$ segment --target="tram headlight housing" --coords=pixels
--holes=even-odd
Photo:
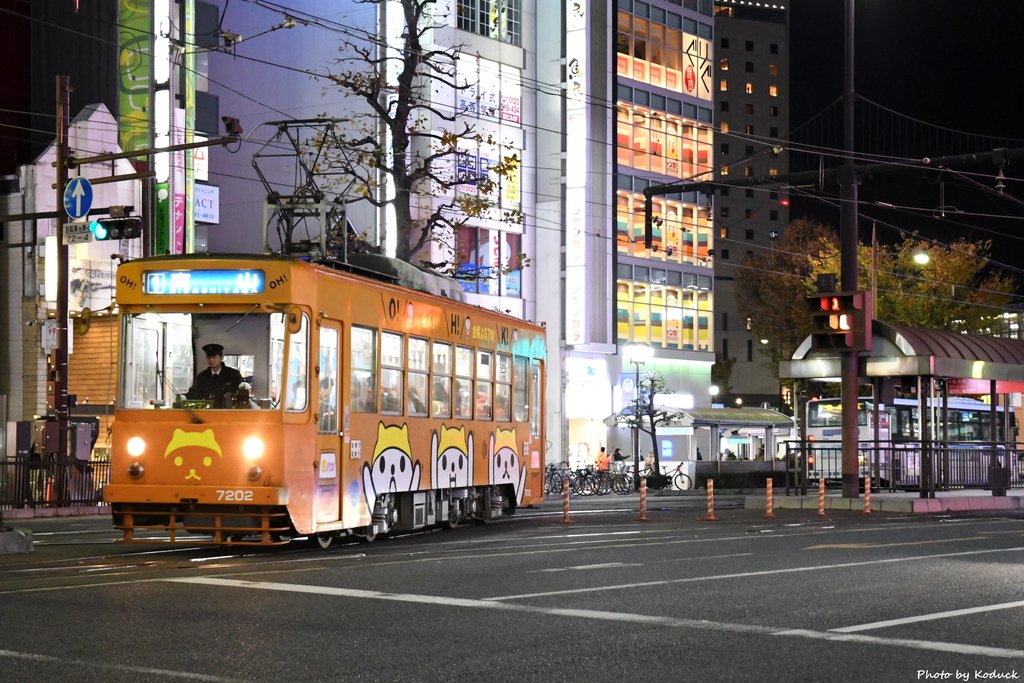
[[[131,478],[135,479],[139,479],[143,475],[144,469],[143,465],[138,461],[133,461],[128,467],[128,473]]]
[[[129,455],[133,457],[140,457],[145,450],[146,442],[140,437],[136,436],[131,438],[127,441],[126,448]]]
[[[261,438],[253,436],[246,439],[243,443],[242,450],[244,458],[249,462],[252,463],[258,460],[263,456],[265,449],[265,444]]]

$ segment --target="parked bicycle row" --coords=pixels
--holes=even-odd
[[[604,495],[612,492],[623,495],[635,492],[639,486],[632,468],[625,467],[603,470],[590,466],[573,470],[566,462],[548,465],[545,477],[545,494],[558,494],[563,492],[563,482],[568,482],[570,495]],[[681,470],[681,466],[668,472],[657,474],[648,469],[641,470],[641,477],[646,478],[648,490],[671,489],[684,491],[694,489],[693,479]]]

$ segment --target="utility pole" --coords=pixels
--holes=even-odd
[[[65,217],[61,208],[63,204],[63,194],[68,182],[68,168],[67,161],[70,155],[68,140],[70,101],[69,77],[58,75],[56,79],[56,192],[55,205],[57,209],[55,220],[58,276],[56,322],[57,331],[56,348],[56,374],[54,380],[54,410],[57,421],[57,454],[59,463],[65,463],[68,452],[68,428],[69,424],[68,381],[69,253],[64,240]]]
[[[840,172],[840,271],[841,287],[843,291],[854,292],[858,290],[857,254],[858,238],[858,198],[857,177],[854,162],[854,14],[855,0],[845,0],[846,10],[844,73],[844,163]],[[859,440],[858,425],[859,371],[857,350],[846,350],[841,357],[842,494],[844,498],[858,498],[860,494],[858,452]]]

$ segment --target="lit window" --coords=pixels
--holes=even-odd
[[[746,94],[753,94],[754,88],[753,89],[753,85],[750,81],[745,83],[745,87],[744,89]]]
[[[779,70],[777,65],[775,64],[769,64],[768,71],[769,75],[774,76],[778,76],[778,74]]]
[[[774,167],[770,167],[768,171],[768,175],[771,176],[777,176],[778,174],[778,169]]]
[[[728,71],[729,69],[729,62],[728,58],[722,58],[720,61],[720,70],[723,71]]]
[[[745,166],[744,169],[744,176],[747,177],[752,177],[754,174],[754,170],[752,166]]]
[[[729,166],[725,165],[727,166],[722,166],[720,169],[720,175],[723,176],[728,176],[729,174]]]
[[[720,129],[721,134],[725,134],[729,133],[730,129],[729,125],[727,122],[723,121],[719,123]]]
[[[721,92],[727,92],[728,90],[728,81],[725,79],[721,79],[719,88]]]
[[[769,88],[769,96],[773,97],[777,97],[778,95],[778,87],[775,85],[770,85]]]

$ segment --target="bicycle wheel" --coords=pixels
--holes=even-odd
[[[618,474],[613,481],[613,489],[616,494],[625,495],[632,493],[634,489],[633,481],[630,475],[626,474]]]
[[[677,473],[673,479],[673,487],[678,490],[688,491],[693,489],[693,480],[686,474],[682,472]]]

